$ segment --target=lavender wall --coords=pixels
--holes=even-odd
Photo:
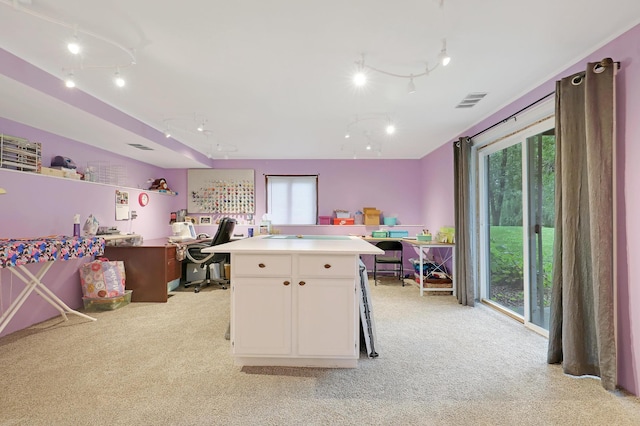
[[[246,160],[220,160],[213,163],[214,168],[254,169],[256,185],[256,212],[259,219],[266,210],[265,187],[265,174],[319,174],[318,192],[319,215],[332,215],[335,209],[348,210],[352,213],[365,207],[375,207],[382,211],[383,215],[397,215],[398,224],[410,224],[414,225],[422,223],[422,213],[420,207],[421,189],[418,177],[421,173],[419,160]]]
[[[436,232],[441,226],[454,226],[454,203],[453,196],[454,186],[453,163],[453,149],[451,144],[445,144],[420,160],[422,173],[421,182],[421,187],[424,188],[421,200],[423,215],[423,221],[425,225],[432,233]]]
[[[595,62],[609,56],[622,64],[616,80],[617,136],[617,183],[618,187],[616,208],[617,231],[617,263],[616,271],[618,278],[617,294],[618,346],[618,384],[637,396],[640,389],[640,310],[636,305],[640,298],[640,264],[630,260],[640,258],[640,223],[636,218],[640,216],[640,197],[633,196],[640,181],[640,169],[637,165],[640,160],[640,95],[640,24],[563,71],[527,94],[459,135],[470,136],[504,119],[515,112],[555,90],[555,81],[565,76],[584,70],[587,62]],[[423,177],[423,209],[427,225],[453,221],[453,175],[448,172],[448,178],[452,180],[444,185],[429,184],[441,176],[446,176],[448,171],[439,170],[437,166],[445,164],[452,167],[452,148],[450,142],[422,159]],[[431,200],[439,200],[440,207],[435,207]]]

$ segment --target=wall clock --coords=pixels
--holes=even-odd
[[[144,207],[145,206],[149,203],[149,196],[147,193],[143,192],[139,195],[138,199],[140,206]]]

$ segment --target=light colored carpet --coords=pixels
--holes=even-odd
[[[69,322],[56,318],[0,339],[0,425],[472,425],[640,425],[640,400],[604,390],[596,378],[569,378],[558,367],[545,364],[546,339],[483,306],[472,308],[460,306],[452,296],[420,296],[415,284],[403,287],[388,279],[375,286],[371,284],[379,357],[369,360],[363,352],[357,369],[236,367],[230,357],[229,342],[224,338],[229,316],[229,290],[206,288],[198,294],[189,291],[176,291],[166,304],[134,303],[117,310],[95,314],[99,321],[93,323],[71,315]]]

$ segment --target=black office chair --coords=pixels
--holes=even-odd
[[[223,265],[230,262],[230,253],[202,253],[202,249],[207,247],[214,246],[229,242],[237,221],[232,218],[225,217],[220,220],[218,229],[210,244],[203,243],[199,243],[188,245],[185,255],[188,260],[195,264],[199,264],[201,268],[205,268],[205,278],[201,280],[189,282],[185,282],[184,287],[187,288],[192,285],[195,285],[194,292],[198,293],[202,286],[207,286],[213,283],[218,283],[224,290],[229,282],[229,277],[221,278],[211,278],[210,264],[220,264],[220,275],[224,274]]]
[[[403,270],[403,244],[399,241],[380,241],[375,245],[386,252],[384,254],[376,255],[374,257],[374,272],[373,277],[376,286],[377,284],[377,273],[383,273],[392,272],[395,276],[396,272],[404,287]],[[387,268],[378,270],[378,265],[392,265],[394,268]]]

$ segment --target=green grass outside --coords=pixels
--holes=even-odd
[[[515,286],[522,288],[523,270],[523,231],[521,226],[492,226],[490,229],[490,257],[492,285]],[[551,288],[554,232],[554,228],[542,227],[542,244],[544,279],[544,287],[547,289]]]

